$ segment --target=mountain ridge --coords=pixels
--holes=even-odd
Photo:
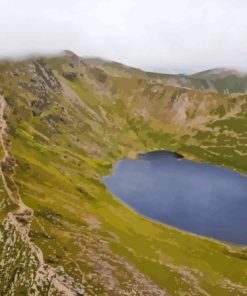
[[[219,68],[209,69],[201,72],[197,72],[191,75],[169,74],[165,73],[161,73],[146,71],[109,60],[105,60],[97,57],[88,58],[82,57],[89,66],[97,67],[102,69],[109,73],[109,74],[118,76],[124,75],[128,76],[134,75],[147,78],[154,79],[158,79],[167,85],[190,88],[195,89],[202,91],[212,92],[233,93],[245,93],[247,90],[247,73],[239,71],[229,68]]]

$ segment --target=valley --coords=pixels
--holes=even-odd
[[[0,65],[0,84],[1,102],[6,102],[8,113],[4,114],[4,104],[1,109],[2,126],[1,135],[7,138],[1,141],[2,168],[1,193],[0,271],[2,275],[0,282],[0,289],[7,295],[48,295],[71,295],[59,288],[60,281],[76,295],[235,295],[247,295],[246,248],[196,236],[150,220],[139,215],[111,195],[103,183],[102,178],[111,173],[116,162],[126,156],[133,157],[139,153],[162,149],[174,151],[199,162],[220,165],[246,174],[247,136],[247,96],[243,87],[238,88],[231,77],[211,77],[213,89],[204,89],[180,83],[181,77],[173,77],[172,83],[164,74],[147,73],[118,64],[93,64],[69,51],[50,57],[34,57],[23,60],[1,60]],[[16,216],[26,210],[30,212],[29,217],[21,217],[22,223],[11,223],[9,216],[16,220]],[[44,279],[42,286],[44,290],[32,290],[36,278],[40,282]],[[219,79],[225,79],[221,87],[216,87]],[[43,261],[39,261],[38,250],[42,253]],[[11,161],[5,162],[9,150]],[[45,266],[45,270],[40,278],[40,269]],[[21,226],[26,232],[23,240]],[[8,186],[4,183],[6,177],[9,181]],[[246,79],[241,76],[241,83]],[[54,281],[54,273],[58,274]]]

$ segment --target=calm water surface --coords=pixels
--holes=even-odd
[[[158,151],[139,155],[138,159],[124,159],[118,162],[112,175],[104,178],[104,182],[113,195],[114,195],[141,214],[153,219],[187,231],[225,241],[241,244],[247,244],[247,177],[229,169],[217,166],[202,164],[187,160],[171,152]]]

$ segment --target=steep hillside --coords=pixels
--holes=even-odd
[[[94,68],[100,68],[104,70],[107,73],[112,76],[129,77],[134,76],[147,77],[146,73],[143,71],[139,69],[128,66],[121,63],[116,62],[112,61],[108,61],[97,57],[93,58],[87,57],[89,58],[83,58],[83,62],[90,67]]]
[[[247,89],[247,75],[246,73],[226,68],[220,68],[212,69],[194,74],[189,76],[185,75],[164,74],[158,73],[147,72],[131,67],[127,66],[123,64],[111,61],[104,60],[99,58],[83,58],[83,61],[90,67],[104,70],[108,74],[112,76],[121,77],[133,77],[133,76],[152,80],[153,82],[157,82],[166,85],[177,87],[181,87],[190,89],[199,90],[205,92],[226,93],[246,93]]]
[[[134,157],[137,152],[158,149],[175,150],[191,158],[232,167],[246,173],[247,167],[245,162],[247,150],[246,135],[246,118],[247,96],[200,92],[195,90],[167,85],[158,75],[143,72],[123,74],[122,69],[116,74],[99,64],[92,64],[68,51],[61,56],[29,59],[22,61],[0,61],[1,117],[2,125],[1,140],[1,191],[0,274],[0,289],[3,295],[159,295],[247,295],[246,249],[221,243],[189,234],[144,218],[122,204],[108,192],[102,182],[102,176],[109,174],[116,160],[127,156]]]

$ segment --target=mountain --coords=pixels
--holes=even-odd
[[[102,183],[102,177],[109,174],[117,160],[127,156],[134,157],[138,152],[159,149],[173,150],[197,161],[222,165],[247,173],[246,156],[247,94],[227,94],[216,89],[212,92],[201,91],[199,86],[186,87],[181,84],[209,79],[150,73],[127,67],[121,64],[95,59],[82,58],[69,51],[57,56],[31,58],[24,60],[1,60],[0,65],[0,119],[2,128],[0,135],[1,152],[0,249],[0,290],[3,295],[153,295],[247,295],[246,247],[228,245],[187,233],[149,220],[129,209],[110,194]]]

